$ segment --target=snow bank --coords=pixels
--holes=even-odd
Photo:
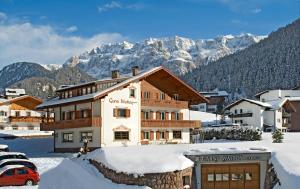
[[[0,133],[0,138],[3,137],[15,136],[16,137],[22,137],[39,136],[51,136],[53,132],[51,131],[47,131],[31,130],[1,130]]]
[[[126,185],[113,183],[109,180],[103,177],[103,175],[98,172],[92,165],[89,165],[88,161],[64,159],[58,166],[51,170],[43,174],[42,174],[39,189],[70,189],[68,188],[76,189],[90,189],[94,188],[111,189],[134,189],[149,188],[147,187],[132,186]]]
[[[87,158],[100,162],[107,166],[107,167],[119,172],[142,175],[148,173],[155,173],[170,172],[178,170],[182,170],[189,167],[193,166],[193,162],[185,157],[181,151],[175,152],[179,149],[174,146],[176,145],[155,145],[151,146],[142,146],[120,147],[111,147],[100,149],[88,154]]]

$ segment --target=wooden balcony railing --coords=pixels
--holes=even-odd
[[[201,126],[201,122],[199,121],[181,120],[142,120],[141,126],[144,127],[148,127],[165,128],[200,128]]]
[[[42,118],[37,116],[10,116],[9,119],[10,122],[41,122]]]
[[[65,120],[57,122],[55,122],[41,123],[40,129],[42,130],[40,131],[52,131],[58,129],[78,128],[85,127],[101,127],[101,117],[90,117],[86,118],[82,118],[71,120]]]
[[[160,100],[150,99],[146,99],[142,98],[141,103],[142,106],[157,107],[167,107],[172,108],[187,109],[188,107],[188,102],[186,101],[167,100]]]

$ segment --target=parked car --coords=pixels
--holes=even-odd
[[[34,185],[39,183],[40,178],[39,174],[35,171],[22,165],[6,165],[0,169],[0,186],[12,186],[27,185],[29,186]]]
[[[6,159],[28,159],[24,153],[14,152],[0,152],[0,161]]]
[[[0,152],[8,152],[9,150],[8,146],[6,145],[0,145]]]
[[[34,171],[37,171],[37,167],[30,161],[26,159],[3,159],[5,160],[1,160],[0,163],[0,169],[8,165],[22,165],[31,169]]]

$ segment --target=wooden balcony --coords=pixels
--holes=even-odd
[[[165,128],[200,128],[201,126],[201,122],[199,121],[181,120],[142,120],[141,127],[145,127]]]
[[[42,118],[37,116],[10,116],[9,118],[9,122],[28,122],[28,123],[32,122],[37,123],[41,122]]]
[[[90,117],[86,118],[82,118],[71,120],[65,120],[57,122],[55,122],[41,123],[40,130],[43,131],[52,131],[58,129],[68,129],[73,128],[92,127],[101,127],[101,117]]]
[[[167,100],[162,100],[150,99],[146,99],[142,98],[141,103],[142,106],[155,107],[167,107],[171,108],[186,109],[188,108],[188,102],[186,101]]]

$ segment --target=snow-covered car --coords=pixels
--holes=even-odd
[[[28,159],[24,153],[14,152],[0,152],[0,161],[6,159]]]
[[[34,171],[37,171],[37,167],[34,164],[34,163],[26,159],[3,159],[5,160],[1,160],[0,163],[0,169],[4,167],[4,166],[11,165],[22,165],[31,169]]]
[[[7,165],[0,169],[0,186],[16,186],[27,185],[29,186],[37,184],[39,182],[40,178],[39,174],[35,171],[31,170],[31,169],[26,167],[22,165]]]
[[[8,152],[9,150],[8,146],[6,145],[0,144],[0,152]]]

